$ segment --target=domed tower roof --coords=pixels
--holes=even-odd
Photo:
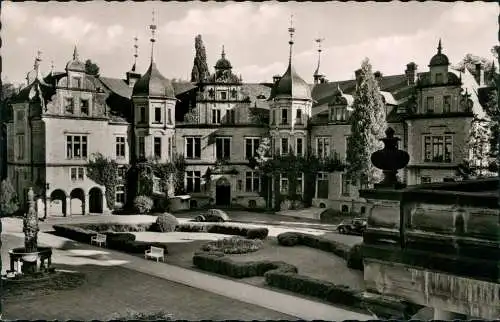
[[[229,60],[226,59],[225,50],[224,51],[224,46],[222,46],[222,50],[221,57],[216,63],[215,68],[216,70],[231,69],[232,69],[232,66]]]
[[[73,59],[68,62],[66,66],[66,70],[76,71],[81,72],[85,72],[85,63],[81,62],[79,59],[79,57],[76,45],[75,46],[74,48]]]
[[[312,99],[310,86],[298,75],[292,65],[292,48],[294,43],[293,40],[293,35],[296,30],[292,27],[289,28],[290,38],[289,44],[290,46],[289,63],[286,71],[278,82],[274,86],[272,92],[272,96],[278,98],[282,97],[286,98],[311,100]]]
[[[447,66],[449,65],[449,61],[448,57],[444,54],[442,54],[442,49],[441,40],[439,40],[438,49],[438,50],[437,54],[432,57],[429,64],[429,67],[436,66]]]
[[[136,82],[133,88],[132,96],[149,96],[169,98],[175,98],[175,94],[173,86],[170,80],[169,80],[162,75],[157,68],[155,63],[152,61],[148,69],[144,75]]]

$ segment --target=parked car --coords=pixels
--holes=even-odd
[[[348,219],[341,222],[337,227],[337,231],[342,234],[353,234],[362,235],[366,229],[367,225],[367,222],[365,218],[356,218],[352,219]]]
[[[200,222],[224,222],[229,220],[229,217],[226,212],[223,211],[218,209],[209,209],[209,210],[195,217],[195,221]]]

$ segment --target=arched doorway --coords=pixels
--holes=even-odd
[[[66,216],[67,214],[66,194],[63,190],[59,189],[56,189],[51,193],[50,198],[50,206],[49,208],[51,215],[56,216]]]
[[[224,177],[221,178],[216,181],[216,205],[219,206],[228,206],[230,205],[231,195],[231,187],[229,181]]]
[[[70,196],[70,211],[71,215],[81,215],[85,214],[85,196],[84,191],[80,188],[76,188],[71,191]]]
[[[89,190],[89,212],[92,213],[102,213],[103,211],[103,196],[102,191],[97,187],[95,187]]]

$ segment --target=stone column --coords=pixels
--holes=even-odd
[[[71,216],[71,199],[68,195],[66,198],[66,212],[64,216],[67,217]]]
[[[90,201],[89,199],[89,195],[88,193],[84,195],[84,209],[85,207],[83,215],[88,215],[90,213],[89,210],[89,205]]]

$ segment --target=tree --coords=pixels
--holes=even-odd
[[[191,75],[191,82],[200,82],[208,78],[210,73],[208,68],[207,61],[206,52],[201,35],[197,35],[195,38],[195,52],[196,50],[193,67]]]
[[[384,146],[379,140],[384,137],[384,132],[387,127],[385,109],[378,83],[373,75],[371,65],[366,58],[362,63],[360,77],[355,94],[353,106],[354,110],[350,117],[351,135],[347,142],[347,164],[346,171],[347,179],[354,184],[366,178],[371,185],[381,179],[381,171],[375,168],[371,162],[371,154]]]
[[[97,76],[99,76],[99,73],[100,69],[96,63],[94,63],[89,59],[87,59],[85,63],[85,72],[90,75]]]
[[[486,84],[491,85],[494,83],[494,71],[495,73],[493,61],[486,58],[475,55],[468,53],[464,57],[461,61],[454,66],[454,68],[464,73],[466,68],[472,75],[476,75],[476,64],[481,64],[481,67],[484,71],[484,80]],[[492,48],[492,52],[496,49]]]
[[[13,214],[14,212],[18,210],[19,206],[17,200],[17,195],[10,181],[6,179],[1,182],[0,189],[0,216],[4,216]]]
[[[491,120],[487,118],[479,118],[476,114],[471,123],[471,127],[470,127],[467,145],[470,154],[467,159],[467,163],[472,166],[478,169],[477,174],[482,175],[484,169],[488,166],[491,135],[491,131],[490,128],[491,124]]]

